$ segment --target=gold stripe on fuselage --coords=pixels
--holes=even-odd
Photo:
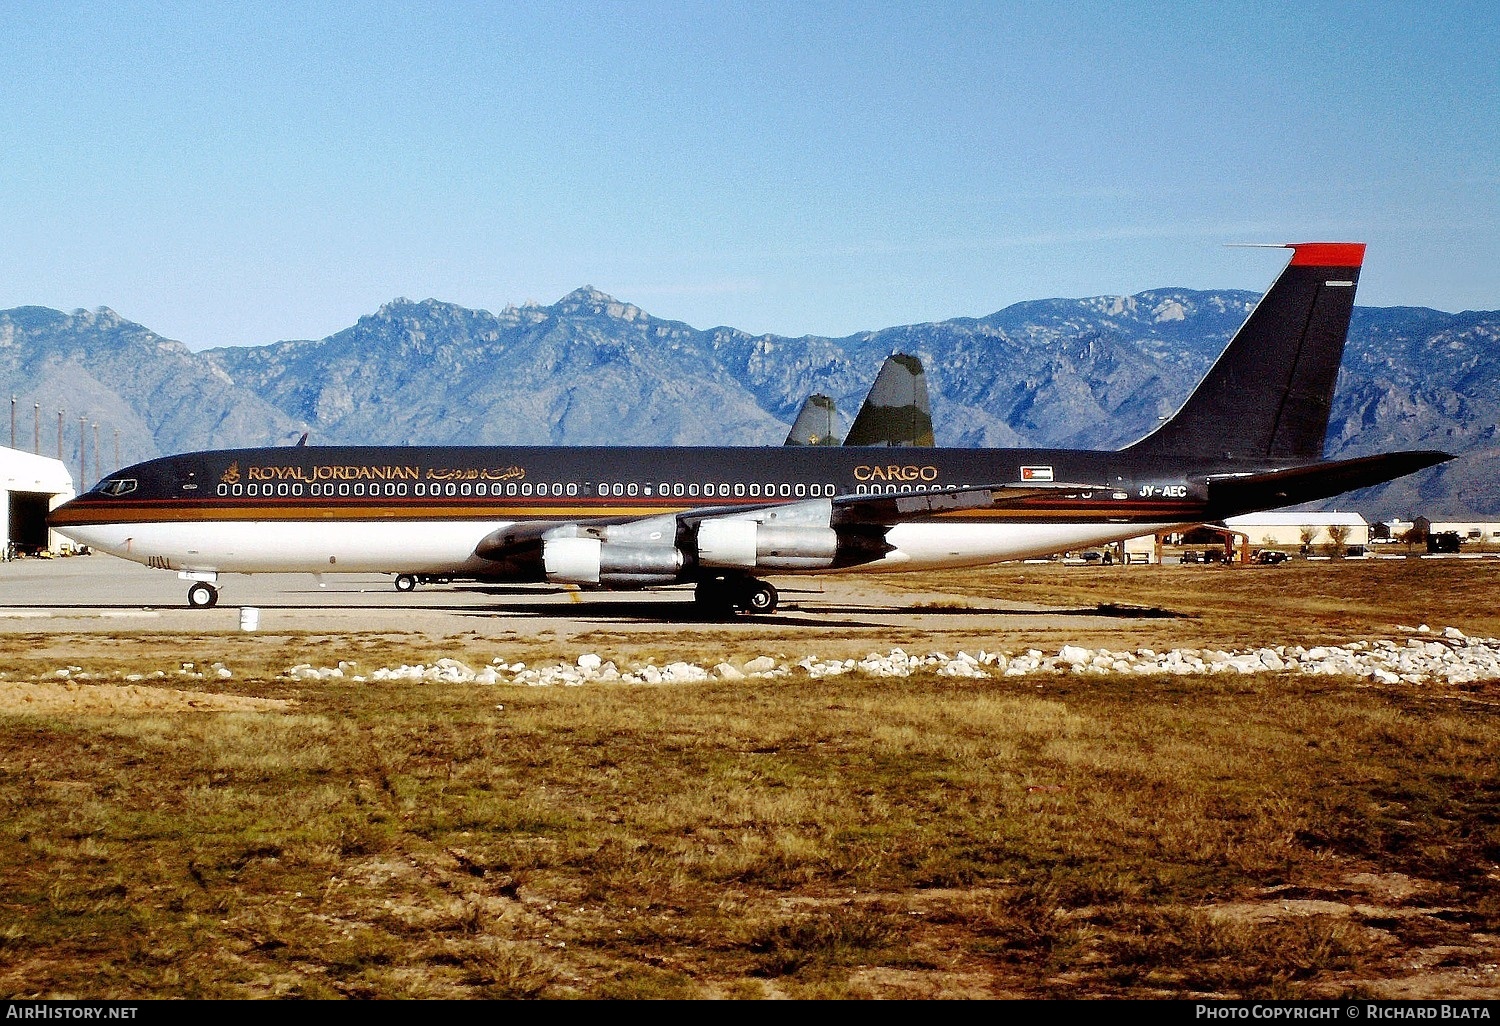
[[[303,503],[228,503],[214,500],[187,503],[179,500],[140,500],[124,503],[91,503],[81,508],[66,507],[54,513],[53,525],[59,527],[120,523],[276,521],[445,521],[450,520],[505,521],[631,519],[680,514],[702,509],[764,508],[778,504],[758,500],[730,500],[712,504],[624,505],[612,502],[593,505],[564,500],[554,505],[544,502],[495,504],[483,503],[346,503],[315,505]],[[996,523],[1034,521],[1115,520],[1153,522],[1188,520],[1202,516],[1201,506],[1155,503],[1079,505],[1037,501],[1026,505],[994,509],[971,509],[936,512],[921,519]]]

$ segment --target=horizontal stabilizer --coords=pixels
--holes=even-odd
[[[1209,507],[1217,517],[1274,508],[1327,498],[1351,490],[1379,484],[1454,459],[1451,454],[1431,450],[1390,453],[1335,461],[1326,461],[1284,470],[1255,474],[1212,476],[1205,481]]]

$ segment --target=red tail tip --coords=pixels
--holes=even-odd
[[[1287,244],[1287,248],[1295,250],[1290,266],[1346,267],[1357,268],[1362,266],[1366,245],[1362,243],[1340,243],[1313,242]]]

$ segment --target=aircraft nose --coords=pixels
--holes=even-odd
[[[51,528],[59,534],[78,544],[87,546],[92,549],[118,555],[125,555],[129,552],[130,541],[122,527],[117,525],[65,525]]]
[[[107,552],[118,552],[126,545],[122,525],[96,524],[79,521],[85,519],[89,504],[82,496],[63,503],[51,510],[46,517],[47,528],[76,543]]]

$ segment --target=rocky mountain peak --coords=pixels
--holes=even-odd
[[[80,308],[74,311],[72,315],[74,320],[82,327],[88,327],[103,330],[110,330],[128,323],[113,310],[105,306],[100,306],[91,312]]]
[[[586,285],[566,295],[555,304],[553,309],[558,314],[575,316],[579,315],[602,316],[629,322],[646,319],[648,315],[632,304],[624,303],[590,285]]]
[[[420,301],[414,301],[404,297],[397,297],[380,306],[372,319],[388,321],[407,321],[415,319],[431,319],[435,317],[447,317],[457,313],[468,313],[465,309],[449,303],[431,298]]]

